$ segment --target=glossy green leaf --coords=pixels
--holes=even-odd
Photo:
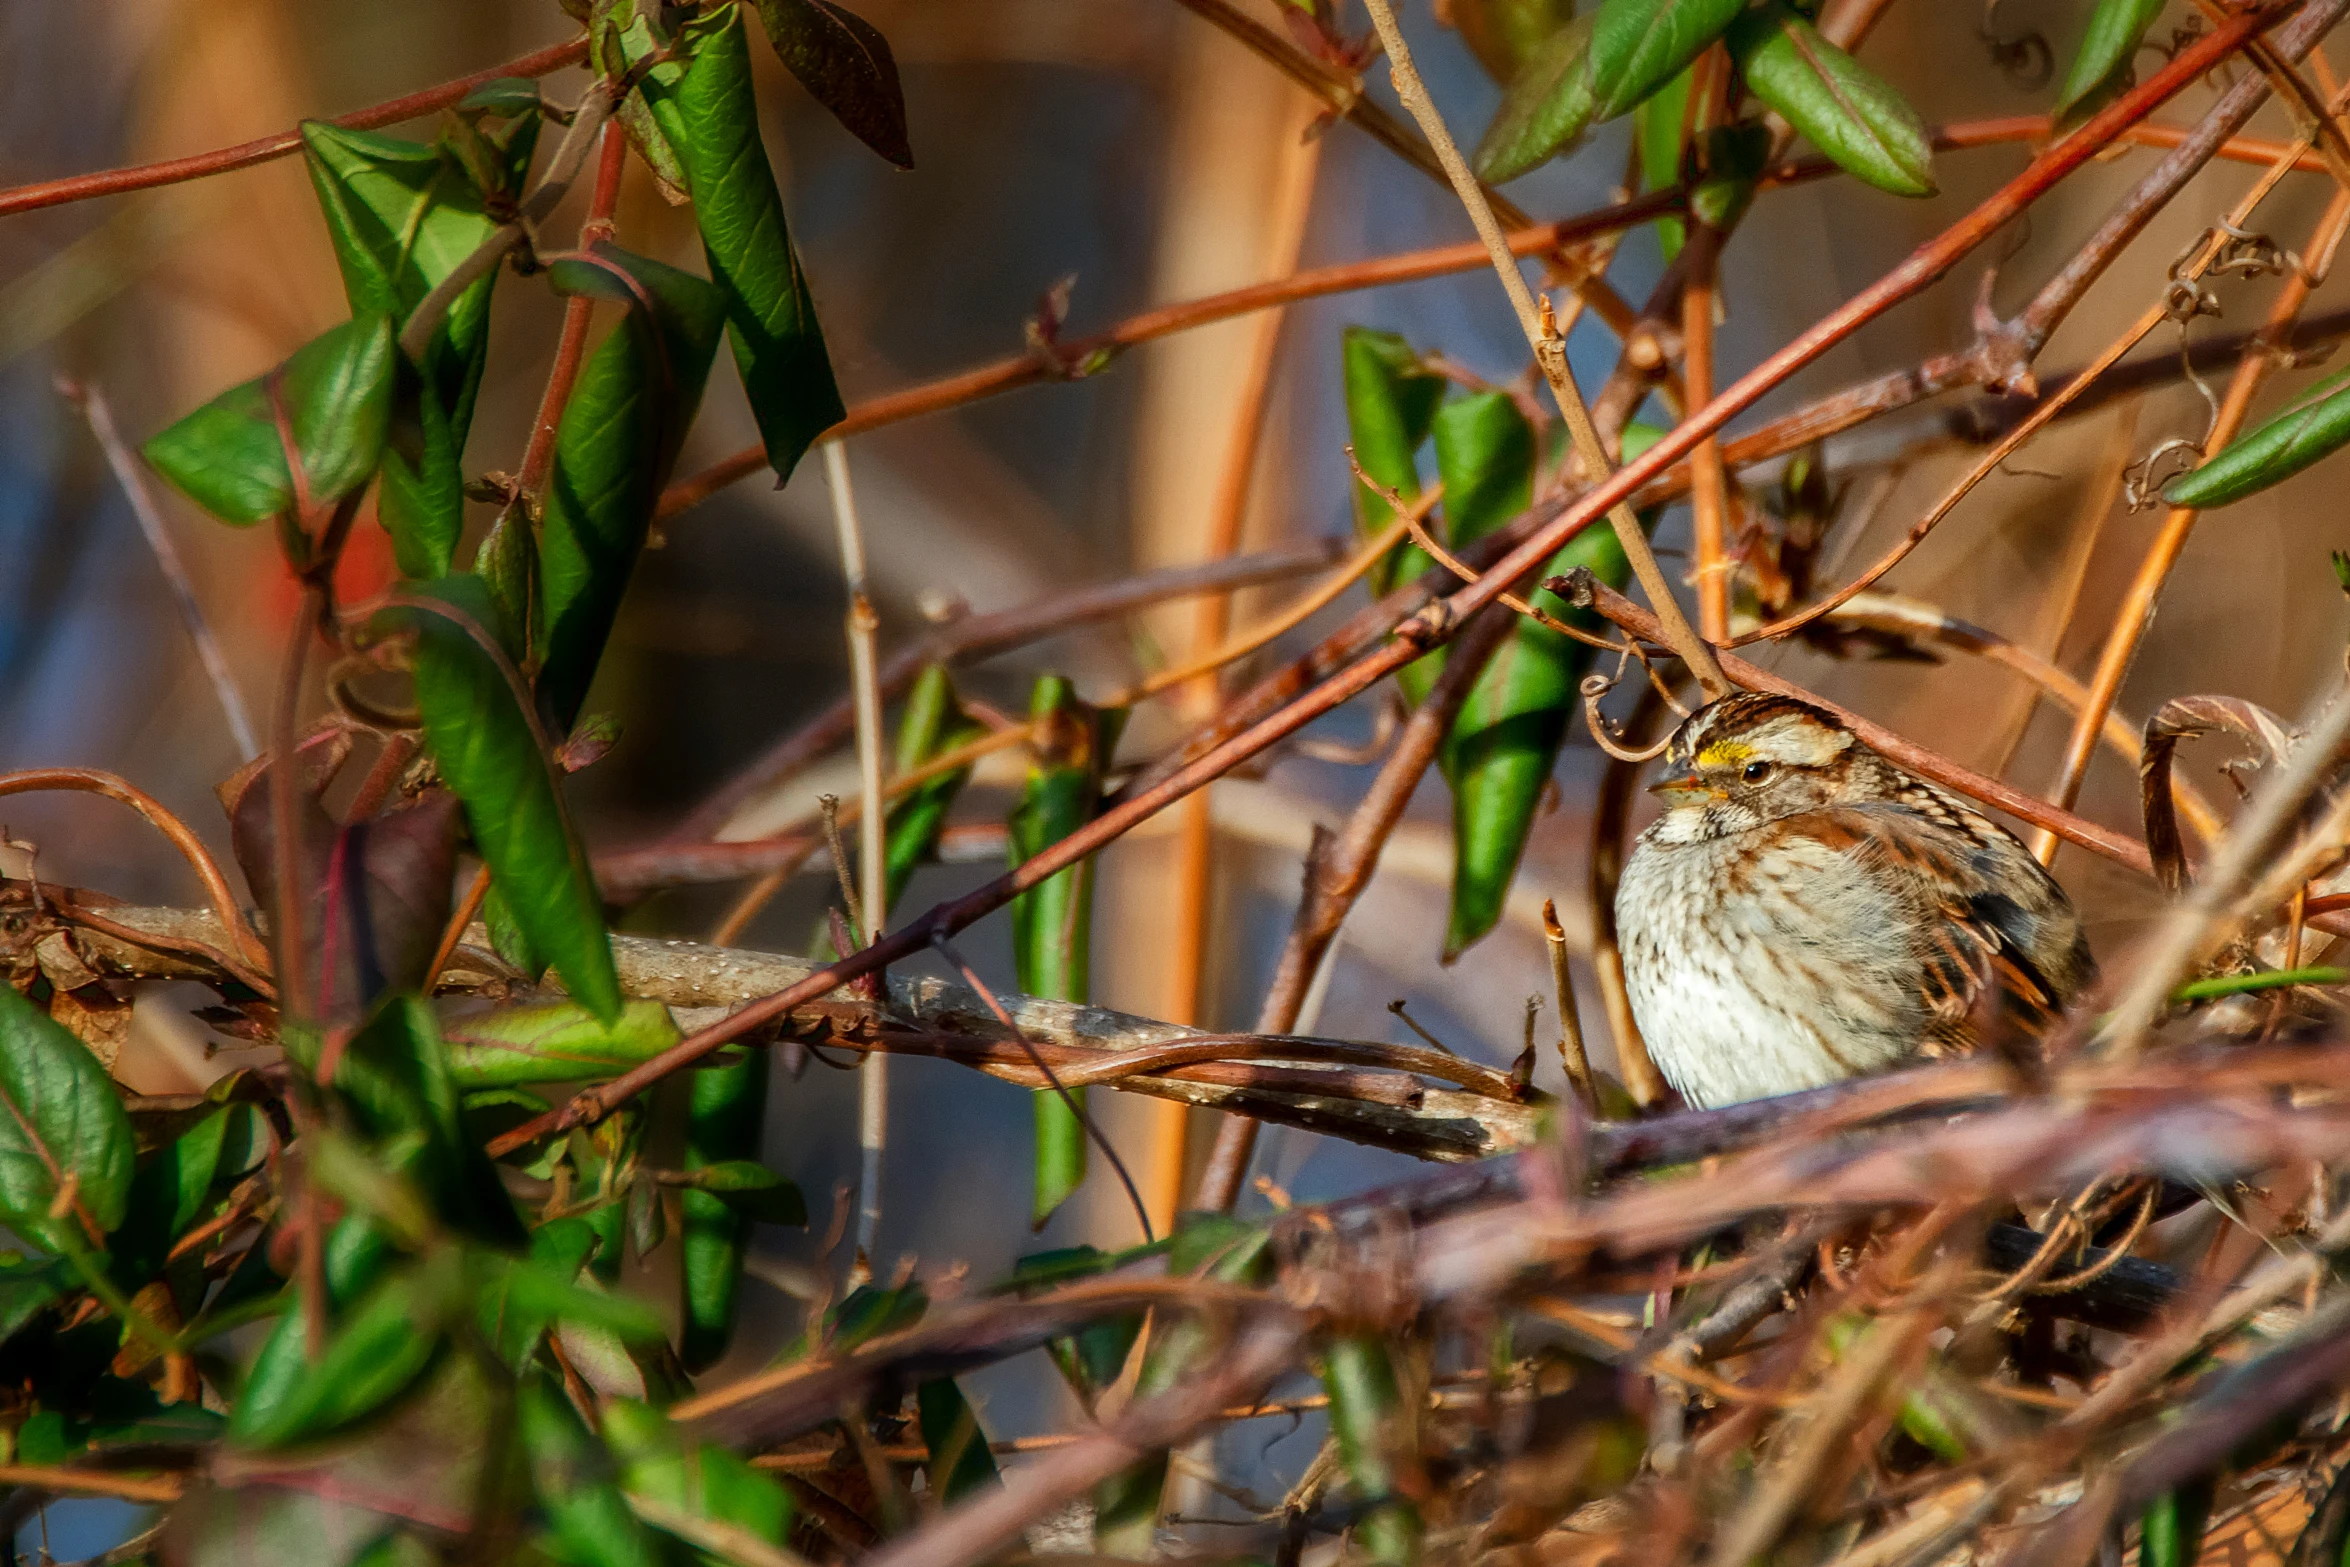
[[[2322,379],[2299,396],[2283,412],[2233,442],[2197,468],[2169,482],[2161,494],[2172,505],[2207,509],[2230,504],[2284,481],[2350,442],[2350,368]]]
[[[950,1505],[979,1488],[997,1483],[1001,1477],[987,1436],[979,1422],[976,1411],[953,1380],[940,1377],[917,1387],[918,1422],[930,1459],[931,1487]]]
[[[540,621],[536,630],[541,690],[562,730],[577,718],[652,519],[653,510],[696,411],[721,329],[723,296],[704,280],[607,245],[599,245],[590,258],[559,261],[549,269],[557,290],[620,300],[629,312],[584,364],[559,428],[539,544]]]
[[[890,806],[887,816],[886,867],[887,906],[898,907],[916,869],[935,855],[951,807],[973,771],[962,767],[919,784]],[[894,771],[901,776],[985,735],[985,726],[966,717],[945,666],[935,663],[924,670],[907,696],[896,737]]]
[[[576,1323],[613,1336],[625,1344],[656,1345],[666,1342],[666,1330],[658,1312],[634,1297],[577,1282],[579,1271],[594,1243],[593,1230],[582,1221],[577,1231],[568,1233],[544,1249],[548,1260],[540,1260],[542,1249],[534,1234],[531,1259],[519,1259],[486,1250],[473,1253],[474,1295],[477,1305],[494,1299],[502,1303],[500,1325],[514,1336],[526,1336],[530,1324]]]
[[[903,94],[894,57],[880,32],[854,13],[828,0],[758,0],[758,7],[770,41],[782,61],[803,86],[853,134],[879,155],[904,170],[913,168]]]
[[[492,525],[479,546],[470,570],[486,585],[496,614],[495,630],[509,661],[519,667],[529,663],[539,626],[537,540],[521,507],[507,508]]]
[[[131,1123],[104,1068],[81,1041],[5,983],[0,983],[0,1110],[0,1224],[52,1251],[97,1250],[103,1237],[122,1225],[135,1175],[135,1143]]]
[[[723,1356],[732,1338],[751,1220],[715,1191],[690,1187],[680,1192],[680,1281],[682,1310],[678,1344],[680,1360],[689,1373],[704,1370]],[[762,1143],[769,1082],[769,1052],[754,1048],[734,1062],[690,1071],[684,1167],[688,1172],[758,1159]]]
[[[318,121],[302,126],[306,165],[326,221],[353,312],[387,314],[396,326],[497,228],[483,184],[448,140],[431,146]],[[428,344],[421,368],[398,365],[382,468],[379,513],[403,575],[425,579],[449,571],[463,526],[462,450],[487,353],[490,297],[498,275],[493,270],[456,298]],[[525,82],[531,109],[499,134],[482,133],[459,121],[502,194],[519,186],[536,141],[536,84]]]
[[[397,327],[439,283],[495,232],[501,221],[488,212],[484,189],[447,145],[429,145],[315,121],[302,125],[305,161],[332,242],[353,314],[387,314]],[[439,405],[459,435],[467,428],[486,355],[493,270],[453,302],[426,350],[424,365]],[[494,141],[504,188],[518,186],[536,141],[538,121],[534,114],[519,118]]]
[[[1729,35],[1730,47],[1745,85],[1839,166],[1872,185],[1898,195],[1921,197],[1935,193],[1929,135],[1917,114],[1894,88],[1824,38],[1808,20],[1777,0],[1739,18]]]
[[[327,331],[298,350],[274,373],[313,505],[329,503],[364,485],[376,470],[386,440],[398,354],[389,317],[368,312]],[[243,526],[286,512],[295,497],[265,375],[232,388],[151,438],[143,449],[147,461],[165,478],[222,521]]]
[[[382,1408],[416,1382],[442,1347],[441,1325],[458,1298],[459,1284],[453,1257],[432,1258],[392,1274],[361,1296],[336,1323],[316,1361],[289,1356],[283,1382],[270,1398],[256,1398],[250,1385],[232,1413],[228,1435],[241,1445],[254,1448],[282,1447],[324,1436]],[[298,1352],[305,1329],[298,1311],[281,1322],[278,1338],[290,1334]]]
[[[477,845],[517,922],[563,978],[573,998],[599,1018],[619,1024],[623,1001],[595,886],[565,809],[549,753],[528,700],[489,628],[497,615],[485,585],[477,576],[455,575],[417,586],[396,609],[416,630],[415,678],[426,741],[444,782],[461,799]]]
[[[1633,123],[1643,190],[1654,191],[1670,188],[1682,182],[1693,71],[1687,67],[1640,104]],[[1665,261],[1672,262],[1685,240],[1685,222],[1678,215],[1658,218],[1657,231]]]
[[[784,480],[817,436],[845,416],[812,298],[789,235],[784,207],[762,143],[745,31],[739,7],[717,12],[675,97],[687,132],[683,148],[711,277],[724,294],[727,332],[772,470]]]
[[[628,1496],[645,1498],[671,1511],[719,1525],[721,1534],[735,1532],[777,1548],[785,1544],[795,1512],[790,1495],[778,1482],[723,1446],[695,1440],[651,1405],[632,1399],[613,1399],[602,1410],[603,1437],[619,1467],[620,1484]],[[710,1567],[736,1567],[731,1558],[700,1551],[696,1557]]]
[[[1592,19],[1575,19],[1534,47],[1509,85],[1500,106],[1472,154],[1472,165],[1480,178],[1493,183],[1507,182],[1535,169],[1572,145],[1592,120],[1595,103],[1591,57]]]
[[[1009,862],[1017,866],[1086,825],[1099,807],[1102,773],[1115,728],[1076,697],[1073,685],[1061,676],[1044,676],[1033,689],[1029,716],[1047,726],[1023,792],[1009,820]],[[1090,999],[1091,916],[1094,862],[1089,857],[1013,898],[1011,910],[1018,988],[1032,995],[1081,1003]],[[1064,1095],[1049,1087],[1034,1093],[1035,1153],[1032,1227],[1039,1228],[1083,1180],[1086,1166],[1086,1136],[1078,1110],[1085,1104],[1083,1087]]]
[[[449,1048],[451,1078],[462,1089],[609,1079],[655,1057],[682,1037],[665,1004],[640,998],[628,1000],[609,1022],[572,1002],[541,1002],[489,1007],[473,1004],[449,1005],[442,1014],[442,1032]]]
[[[2110,83],[2126,76],[2145,31],[2164,8],[2165,0],[2098,0],[2083,38],[2059,92],[2055,112],[2062,117]]]
[[[1629,111],[1690,64],[1710,44],[1723,33],[1745,4],[1745,0],[1604,0],[1593,16],[1590,55],[1594,119],[1607,120]]]
[[[669,1567],[656,1537],[630,1510],[619,1482],[619,1465],[604,1443],[588,1430],[564,1393],[542,1376],[526,1379],[517,1391],[517,1433],[528,1458],[534,1488],[550,1525],[558,1559],[584,1567]]]
[[[1577,706],[1589,652],[1583,645],[1530,619],[1521,618],[1480,676],[1438,755],[1453,796],[1455,865],[1444,953],[1447,962],[1495,928]],[[1456,537],[1464,543],[1512,520],[1527,505],[1535,459],[1532,432],[1507,394],[1493,392],[1457,399],[1440,413],[1435,437]],[[1622,586],[1630,571],[1613,529],[1603,522],[1586,529],[1554,556],[1543,577],[1586,566],[1610,586]],[[1596,632],[1602,623],[1542,588],[1529,601],[1556,618]],[[1625,432],[1627,460],[1653,440],[1655,432],[1636,425]]]
[[[1329,1399],[1329,1420],[1341,1464],[1358,1501],[1369,1507],[1354,1525],[1353,1543],[1371,1562],[1406,1567],[1417,1560],[1423,1531],[1418,1511],[1409,1500],[1397,1493],[1394,1450],[1403,1413],[1401,1396],[1386,1341],[1373,1334],[1347,1334],[1334,1337],[1326,1351],[1322,1380]]]
[[[1450,11],[1452,21],[1463,42],[1497,84],[1508,87],[1540,45],[1575,19],[1575,0],[1452,0]]]

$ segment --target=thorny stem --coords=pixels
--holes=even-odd
[[[578,294],[567,300],[556,353],[515,484],[516,498],[535,495],[543,484],[552,462],[561,420],[583,361],[595,302],[592,295]],[[603,129],[596,180],[587,216],[579,232],[578,247],[584,251],[611,236],[628,146],[627,137],[609,120]]]
[[[1477,269],[1491,263],[1482,240],[1300,271],[1283,278],[1154,308],[1088,337],[1061,344],[1060,362],[1081,362],[1178,333],[1306,299],[1418,281]],[[846,437],[1055,379],[1057,370],[1034,353],[1024,353],[860,403],[829,434]],[[1509,236],[1510,251],[1519,257],[1544,255],[1570,244],[1602,239],[1683,210],[1685,193],[1676,186],[1566,219],[1516,228]],[[1933,373],[1903,372],[1870,384],[1863,415],[1886,412],[1933,393],[1982,381],[1980,354],[1972,349],[1931,362]],[[753,444],[668,487],[657,513],[665,521],[767,466],[765,448]],[[1960,150],[2045,140],[2052,128],[2046,116],[2020,116],[1954,124],[1933,136],[1935,150]],[[1825,159],[1810,157],[1779,165],[1757,182],[1757,193],[1799,185],[1840,172]],[[2135,124],[2117,131],[2114,141],[2160,148],[2177,147],[2192,133],[2177,127]],[[2241,162],[2269,163],[2286,143],[2236,136],[2223,143],[2215,156]],[[2323,172],[2323,163],[2306,152],[2293,163],[2296,170]],[[1888,400],[1887,385],[1909,386],[1909,394]],[[1820,434],[1858,422],[1850,416]],[[1743,440],[1730,443],[1734,466]]]
[[[2178,559],[2199,515],[2192,507],[2172,507],[2129,585],[2100,653],[2087,698],[2076,714],[2050,798],[2068,810],[2077,799],[2100,731],[2117,698],[2169,574]],[[2302,272],[2290,273],[2282,282],[2266,323],[2239,360],[2212,425],[2200,445],[2207,461],[2238,433],[2262,384],[2280,361],[2282,348],[2317,280],[2323,279],[2350,224],[2350,191],[2337,189],[2315,228]],[[2053,860],[2054,839],[2042,833],[2033,846],[2043,864]]]
[[[1566,420],[1583,473],[1589,482],[1599,483],[1610,471],[1606,452],[1566,360],[1564,344],[1539,311],[1483,189],[1468,168],[1416,70],[1389,0],[1364,0],[1390,61],[1391,76],[1401,101],[1421,127],[1485,245],[1537,361]],[[1687,623],[1633,510],[1620,498],[1607,511],[1621,546],[1665,627],[1667,645],[1686,662],[1710,701],[1728,690],[1710,649]]]
[[[94,198],[185,182],[260,164],[296,153],[303,147],[299,129],[285,131],[242,144],[182,158],[25,185],[0,192],[0,217]],[[464,77],[326,121],[350,129],[371,129],[422,116],[456,104],[475,88],[506,77],[540,77],[583,62],[587,53],[584,37],[528,54]]]
[[[1540,565],[1601,512],[1625,500],[1742,409],[1895,303],[1920,291],[2111,140],[2117,127],[2132,123],[2231,53],[2279,12],[2271,4],[2249,11],[2180,51],[2166,66],[2093,117],[2080,131],[2043,155],[1956,226],[1771,357],[1704,408],[1694,411],[1637,461],[1627,465],[1532,535],[1470,587],[1431,606],[1402,634],[1149,788],[1139,790],[1001,878],[928,912],[872,946],[685,1039],[651,1060],[503,1134],[491,1144],[493,1153],[510,1151],[555,1130],[593,1122],[652,1083],[809,1000],[926,948],[934,930],[952,934],[1113,840],[1198,787],[1359,695],[1452,634],[1465,618]],[[2143,847],[1925,752],[1943,782],[2030,820],[2061,822],[2068,837],[2145,871],[2151,867]],[[1611,594],[1623,611],[1645,618],[1643,611]],[[1888,743],[1902,743],[1871,724]]]
[[[1708,437],[1691,455],[1693,572],[1702,636],[1716,645],[1728,641],[1734,565],[1726,555],[1729,501],[1728,481],[1718,437]],[[1691,257],[1688,283],[1682,294],[1683,377],[1690,403],[1700,406],[1712,397],[1714,385],[1714,314],[1717,297],[1716,266],[1721,236],[1718,230],[1693,222],[1685,253]]]
[[[1816,705],[1836,715],[1864,743],[1911,772],[2028,823],[2052,829],[2066,839],[2143,874],[2152,875],[2152,864],[2146,845],[2054,807],[2006,783],[1969,769],[1821,696],[1734,656],[1724,657],[1724,672],[1742,688],[1785,696]],[[1579,571],[1569,578],[1553,578],[1550,585],[1573,602],[1585,594],[1592,608],[1630,634],[1663,646],[1659,625],[1647,611]]]
[[[2168,298],[2149,308],[2084,367],[2064,380],[2055,392],[2038,400],[2024,418],[1989,448],[1957,482],[1911,524],[1904,536],[1867,568],[1805,608],[1739,636],[1733,646],[1778,639],[1832,613],[1885,576],[1912,553],[1965,498],[2041,430],[2053,422],[2172,313]],[[2227,227],[2242,227],[2290,167],[2300,143],[2282,149],[2261,180],[2238,202],[2226,221]],[[2228,240],[2222,229],[2208,232],[2174,280],[2192,286],[2218,261]],[[2270,329],[2253,340],[2260,349],[2271,350],[2281,340]],[[2057,801],[2068,808],[2073,801],[2068,797]],[[2269,357],[2256,349],[2253,357]]]
[[[901,695],[929,664],[983,658],[1051,635],[1116,618],[1167,599],[1225,592],[1300,575],[1340,559],[1344,541],[1333,539],[1215,562],[1174,567],[1093,588],[1054,593],[1015,608],[957,619],[889,658],[876,677],[885,700]],[[703,801],[668,834],[664,842],[692,842],[715,835],[749,801],[783,781],[853,734],[855,718],[854,695],[844,695],[773,746]]]
[[[1257,1022],[1258,1033],[1281,1034],[1294,1028],[1324,956],[1375,870],[1385,845],[1496,648],[1514,631],[1515,620],[1496,606],[1453,639],[1442,674],[1403,727],[1373,781],[1338,836],[1322,839],[1307,857],[1304,891]],[[1222,1120],[1192,1207],[1229,1212],[1242,1191],[1256,1139],[1258,1122],[1236,1114]]]

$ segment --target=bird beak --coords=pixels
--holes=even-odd
[[[1709,803],[1727,799],[1726,791],[1702,782],[1693,768],[1684,765],[1666,774],[1648,786],[1649,791],[1671,807]]]

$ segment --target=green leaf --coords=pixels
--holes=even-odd
[[[448,145],[428,145],[314,121],[301,126],[306,166],[329,231],[353,314],[381,313],[402,324],[428,294],[496,231],[501,221],[488,212],[483,188]],[[497,274],[493,270],[455,300],[427,346],[423,362],[433,393],[462,442],[487,353],[490,298]],[[503,160],[503,186],[518,185],[534,146],[539,122],[534,113],[519,120],[491,149]],[[528,87],[535,110],[535,84]]]
[[[2350,442],[2350,368],[2321,379],[2281,412],[2248,435],[2242,436],[2197,468],[2169,482],[2161,494],[2171,505],[2207,509],[2230,504],[2284,481]]]
[[[1015,867],[1082,828],[1098,810],[1103,769],[1115,735],[1115,722],[1080,702],[1065,677],[1043,676],[1033,688],[1029,716],[1044,726],[1022,796],[1009,819],[1009,858]],[[1032,995],[1077,1002],[1089,1001],[1093,860],[1089,857],[1014,897],[1011,907],[1016,975],[1020,989]],[[1035,1173],[1031,1226],[1038,1229],[1083,1181],[1086,1164],[1085,1131],[1077,1111],[1085,1101],[1082,1087],[1064,1095],[1049,1087],[1035,1092]]]
[[[118,1285],[133,1293],[161,1270],[173,1241],[202,1213],[220,1163],[232,1115],[251,1115],[250,1106],[226,1106],[206,1112],[188,1129],[149,1156],[136,1172],[126,1204],[124,1220],[109,1244],[109,1272]]]
[[[130,1120],[106,1071],[83,1043],[4,982],[0,982],[0,1110],[0,1224],[54,1252],[93,1250],[124,1222],[135,1173],[135,1140]]]
[[[885,868],[888,907],[898,907],[915,870],[935,855],[950,809],[973,771],[968,765],[919,784],[888,808]],[[944,664],[927,665],[907,696],[896,737],[895,773],[905,774],[986,734],[985,726],[967,718]]]
[[[398,354],[389,317],[369,312],[320,334],[273,371],[314,505],[332,502],[365,484],[375,471],[385,442]],[[269,375],[234,386],[150,439],[143,449],[147,461],[170,482],[223,522],[244,526],[287,511],[295,494],[268,389]]]
[[[791,241],[784,208],[762,141],[741,10],[728,6],[700,38],[693,64],[676,93],[696,212],[712,277],[724,294],[728,334],[769,462],[779,480],[786,479],[816,436],[845,417],[809,289]]]
[[[921,1384],[917,1389],[918,1422],[930,1459],[930,1485],[945,1502],[952,1504],[976,1489],[999,1483],[1000,1477],[988,1438],[978,1422],[977,1414],[953,1379],[941,1378]]]
[[[336,1325],[317,1361],[295,1359],[273,1397],[256,1398],[250,1385],[230,1418],[230,1439],[249,1448],[277,1448],[324,1436],[382,1408],[416,1382],[439,1351],[442,1341],[441,1325],[457,1298],[459,1284],[453,1258],[432,1258],[392,1274],[360,1298]],[[298,1311],[280,1323],[277,1338],[290,1334],[298,1351],[305,1328]]]
[[[784,1545],[795,1513],[790,1494],[773,1478],[752,1467],[746,1459],[716,1444],[697,1441],[664,1415],[641,1401],[613,1398],[602,1407],[603,1438],[620,1468],[620,1484],[628,1495],[645,1497],[673,1511],[716,1523],[773,1546]],[[697,1558],[711,1567],[734,1567],[728,1559],[702,1550]]]
[[[1455,865],[1443,958],[1448,963],[1497,925],[1574,713],[1590,653],[1583,645],[1530,619],[1521,618],[1474,686],[1438,756],[1453,795]],[[1495,392],[1455,400],[1438,416],[1437,449],[1457,539],[1465,526],[1471,539],[1506,523],[1527,505],[1535,457],[1531,431],[1507,395]],[[1542,576],[1586,566],[1610,586],[1622,586],[1630,569],[1612,528],[1596,524],[1562,547]],[[1531,603],[1564,622],[1597,631],[1599,619],[1542,588],[1531,595]],[[1626,430],[1626,460],[1655,439],[1655,431],[1637,425]],[[1457,483],[1466,511],[1450,505]]]
[[[1570,22],[1534,47],[1509,85],[1500,106],[1474,151],[1472,162],[1478,177],[1491,183],[1507,182],[1535,169],[1575,143],[1592,119],[1595,106],[1591,50],[1594,22],[1587,18]]]
[[[1736,19],[1746,0],[1605,0],[1593,17],[1590,56],[1594,119],[1607,120],[1629,111],[1688,65]]]
[[[628,1506],[619,1483],[618,1464],[603,1442],[588,1430],[565,1395],[544,1377],[531,1377],[517,1389],[517,1432],[529,1460],[533,1484],[550,1524],[559,1559],[585,1567],[666,1567],[665,1557],[652,1534]]]
[[[617,299],[630,306],[624,320],[587,359],[559,427],[539,546],[540,618],[535,637],[541,661],[540,690],[565,731],[578,715],[652,519],[652,513],[698,405],[722,325],[723,296],[704,280],[607,245],[598,245],[591,254],[558,261],[548,269],[557,291]]]
[[[1447,381],[1427,368],[1408,342],[1396,334],[1349,326],[1342,338],[1342,361],[1350,440],[1363,473],[1409,502],[1421,492],[1416,454],[1427,439]],[[1395,512],[1384,500],[1359,483],[1353,486],[1357,535],[1367,541],[1392,524]],[[1407,547],[1375,574],[1377,591],[1383,592],[1415,577],[1431,563],[1423,553]]]
[[[1688,194],[1693,217],[1710,227],[1727,231],[1743,212],[1769,159],[1770,136],[1766,127],[1753,121],[1709,130],[1702,141],[1701,173]]]
[[[1689,116],[1688,110],[1694,70],[1686,68],[1641,103],[1633,123],[1643,189],[1651,191],[1667,189],[1681,183]],[[1677,255],[1685,239],[1685,221],[1678,216],[1667,216],[1657,219],[1657,231],[1664,258],[1669,264]]]
[[[2060,89],[2055,111],[2061,118],[2111,82],[2126,75],[2144,33],[2164,7],[2165,0],[2098,0],[2081,44]]]
[[[2215,1493],[2214,1478],[2207,1476],[2182,1485],[2148,1503],[2141,1515],[2141,1560],[2145,1567],[2192,1567],[2197,1561]]]
[[[613,1078],[657,1056],[681,1037],[665,1004],[640,998],[627,1000],[613,1019],[601,1019],[575,1002],[540,1002],[483,1009],[473,1005],[452,1006],[442,1015],[442,1029],[449,1048],[451,1078],[462,1090]]]
[[[1575,19],[1575,0],[1453,0],[1450,13],[1454,25],[1467,47],[1497,84],[1508,87],[1541,44]]]
[[[1329,1399],[1329,1421],[1341,1463],[1357,1500],[1369,1507],[1354,1527],[1354,1543],[1368,1560],[1384,1564],[1410,1564],[1418,1559],[1422,1530],[1418,1511],[1409,1500],[1397,1494],[1393,1453],[1403,1404],[1385,1340],[1374,1335],[1351,1334],[1334,1337],[1326,1353],[1322,1380]]]
[[[432,1006],[410,993],[389,999],[349,1041],[334,1077],[333,1088],[351,1109],[360,1128],[380,1144],[405,1134],[422,1138],[424,1151],[411,1174],[442,1220],[498,1245],[519,1245],[526,1235],[513,1203],[482,1147],[466,1134],[458,1084]]]
[[[673,93],[689,65],[693,28],[665,40],[632,0],[593,0],[589,23],[591,57],[602,75],[613,81],[634,78],[635,84],[614,114],[649,169],[664,199],[675,206],[689,200],[690,178],[680,151],[686,135]]]
[[[546,1330],[560,1313],[551,1307],[548,1295],[527,1285],[517,1292],[513,1260],[499,1256],[487,1270],[489,1280],[476,1294],[475,1321],[483,1338],[495,1347],[501,1360],[518,1369],[528,1364]],[[531,1232],[528,1261],[522,1265],[543,1281],[576,1290],[578,1276],[594,1252],[597,1240],[593,1227],[583,1218],[572,1216],[549,1221]]]
[[[496,1323],[502,1350],[517,1340],[523,1353],[515,1357],[517,1364],[536,1340],[533,1324],[540,1329],[556,1321],[575,1323],[612,1335],[627,1344],[654,1345],[666,1342],[666,1331],[658,1312],[634,1297],[578,1283],[578,1274],[596,1240],[590,1226],[580,1220],[576,1229],[543,1246],[534,1234],[531,1259],[523,1260],[488,1251],[474,1252],[476,1311],[495,1303],[499,1310],[483,1324]]]
[[[33,1262],[16,1253],[0,1253],[0,1343],[5,1343],[34,1319],[44,1309],[62,1296],[80,1280],[79,1272],[65,1259],[56,1258]]]
[[[688,1188],[680,1193],[680,1282],[682,1311],[678,1343],[680,1360],[690,1374],[705,1369],[723,1357],[735,1330],[739,1289],[751,1221],[715,1190]],[[751,1048],[739,1061],[690,1071],[684,1165],[688,1172],[757,1161],[761,1150],[770,1075],[768,1050]]]
[[[1807,20],[1777,0],[1741,17],[1730,30],[1729,45],[1747,89],[1777,112],[1839,166],[1872,185],[1898,195],[1920,197],[1935,194],[1930,142],[1921,119],[1895,89],[1825,38]]]
[[[488,628],[497,616],[484,583],[474,576],[454,575],[419,585],[393,609],[416,629],[415,687],[428,747],[444,781],[463,803],[478,847],[517,922],[563,978],[573,998],[599,1018],[618,1024],[624,1005],[592,876],[568,818],[545,742],[519,681]]]
[[[883,35],[860,17],[829,0],[758,0],[758,8],[771,43],[780,59],[805,88],[853,134],[879,155],[904,170],[913,168],[902,89],[894,59]]]

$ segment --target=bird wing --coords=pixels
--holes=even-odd
[[[1846,857],[1910,915],[1921,1000],[1930,1019],[1928,1049],[1966,1049],[1982,1042],[1985,1006],[1994,1006],[2002,1025],[2035,1039],[2046,1033],[2070,996],[2066,976],[2052,976],[2017,935],[2043,890],[2034,882],[2017,898],[2017,867],[1962,814],[1918,812],[1898,804],[1873,802],[1826,808],[1787,820],[1782,827]],[[1987,823],[1980,823],[2021,857],[2022,847]]]

